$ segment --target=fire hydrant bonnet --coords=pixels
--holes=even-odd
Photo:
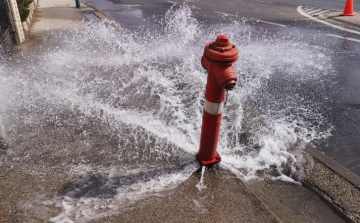
[[[219,63],[231,63],[235,62],[238,58],[238,51],[237,47],[229,42],[229,37],[225,35],[219,35],[216,40],[207,44],[206,45],[204,51],[204,56],[208,59],[214,62]]]

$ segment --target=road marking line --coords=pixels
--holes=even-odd
[[[191,8],[196,9],[202,9],[198,7],[197,7],[193,5],[194,6],[190,6]]]
[[[360,35],[360,32],[353,30],[348,29],[337,25],[332,24],[328,22],[318,19],[315,17],[313,17],[302,10],[302,6],[298,6],[297,9],[298,13],[304,16],[305,17],[306,17],[313,20],[324,24],[332,27],[335,28],[352,33]]]
[[[194,6],[189,6],[190,8],[197,9],[202,9],[200,8],[199,8],[193,5]],[[166,1],[169,3],[177,5],[178,3],[170,1]]]
[[[306,12],[309,13],[309,14],[317,12],[323,10],[321,9],[316,9],[314,10]]]
[[[281,27],[285,27],[287,26],[282,24],[270,22],[261,20],[256,20],[259,22],[268,24],[273,25],[279,26]]]
[[[230,14],[221,12],[213,11],[216,13],[221,14],[225,16],[230,16],[237,17],[237,15]]]
[[[322,11],[318,13],[315,14],[318,15],[319,15],[327,12],[331,10],[325,10],[323,11]]]
[[[358,42],[360,43],[360,40],[358,39],[356,39],[344,36],[335,35],[331,34],[327,34],[327,36],[333,37],[336,38],[348,40]]]
[[[312,7],[306,7],[308,8],[304,8],[304,11],[308,12],[309,11],[315,9]]]
[[[268,1],[256,0],[257,2],[262,3],[273,4],[273,2]]]

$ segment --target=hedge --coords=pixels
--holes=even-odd
[[[29,6],[32,2],[34,0],[17,0],[18,7],[21,19],[22,22],[26,21],[27,18],[30,12],[29,7]]]

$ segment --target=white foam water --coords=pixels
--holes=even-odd
[[[130,185],[118,186],[116,189],[116,194],[114,197],[106,198],[88,197],[72,198],[68,196],[58,197],[38,203],[36,205],[48,207],[55,206],[61,208],[62,210],[58,215],[50,219],[51,222],[64,222],[68,223],[79,222],[86,222],[100,217],[104,217],[119,214],[120,210],[128,208],[134,205],[138,201],[147,197],[156,195],[157,194],[165,189],[173,189],[178,185],[184,181],[199,167],[197,163],[191,163],[185,167],[179,172],[168,174],[164,174],[154,177],[142,182],[135,182]],[[118,172],[111,169],[104,169],[101,171],[115,174],[115,176],[119,176]],[[85,168],[89,168],[93,171],[96,167],[89,166]],[[76,172],[80,169],[76,168],[72,170]],[[107,184],[111,184],[113,182],[108,181]]]
[[[323,48],[313,46],[289,34],[273,36],[261,32],[245,22],[222,23],[208,27],[194,18],[189,7],[185,5],[169,10],[162,22],[162,31],[144,30],[140,32],[111,27],[107,22],[86,23],[82,29],[75,29],[69,33],[57,35],[50,40],[56,47],[40,46],[35,53],[19,56],[22,65],[15,57],[0,66],[0,104],[1,130],[11,145],[8,153],[22,161],[54,165],[51,158],[39,160],[25,144],[31,141],[33,136],[26,129],[32,129],[49,147],[37,146],[33,150],[51,150],[60,157],[60,164],[74,166],[70,172],[79,185],[95,181],[107,189],[112,188],[115,192],[98,192],[97,196],[91,196],[78,188],[70,189],[50,200],[40,197],[27,203],[26,207],[54,205],[62,210],[57,216],[50,218],[51,222],[85,222],[89,220],[111,215],[143,198],[176,186],[188,178],[200,166],[194,161],[199,145],[206,74],[200,62],[205,44],[215,39],[217,34],[226,34],[239,49],[239,61],[233,64],[239,80],[237,86],[229,95],[227,106],[224,111],[218,147],[218,151],[222,157],[222,166],[235,172],[245,180],[264,177],[258,171],[277,171],[276,179],[289,180],[288,176],[300,171],[299,164],[302,160],[301,152],[305,144],[328,137],[332,128],[323,113],[325,99],[324,90],[334,73],[331,64],[331,53]],[[50,140],[46,134],[52,127],[65,130],[64,136],[52,136]],[[102,140],[112,143],[105,146],[98,145]],[[63,139],[79,142],[77,147]],[[96,159],[103,154],[107,154],[105,159]],[[205,188],[201,180],[198,190]],[[7,162],[15,162],[14,158]]]
[[[201,171],[201,176],[200,180],[198,184],[196,184],[196,188],[200,191],[204,189],[206,189],[206,185],[204,183],[204,173],[205,175],[206,166],[202,166]]]

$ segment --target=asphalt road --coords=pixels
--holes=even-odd
[[[248,0],[227,0],[223,1],[211,0],[190,0],[186,1],[174,0],[169,1],[155,0],[100,0],[86,0],[131,30],[141,26],[153,26],[152,22],[157,20],[147,18],[161,18],[172,5],[186,3],[191,6],[198,20],[203,20],[207,25],[217,21],[238,20],[244,18],[255,18],[258,22],[252,25],[261,27],[271,31],[275,30],[277,34],[290,34],[295,31],[302,36],[302,40],[314,46],[325,47],[333,53],[332,62],[337,78],[325,97],[331,99],[331,103],[323,103],[323,114],[334,127],[332,136],[323,141],[311,142],[320,150],[360,176],[360,122],[360,93],[358,89],[360,82],[359,72],[360,68],[360,36],[339,30],[329,26],[309,20],[297,12],[297,7],[300,5],[342,10],[345,4],[344,0],[323,1],[319,0],[315,1],[306,0],[292,1],[281,0],[269,1],[258,0],[254,1]],[[359,1],[355,1],[354,7],[360,9]],[[344,36],[355,39],[355,41],[341,38]]]
[[[281,3],[295,5],[309,6],[318,7],[329,9],[343,10],[346,2],[346,0],[291,0],[293,1],[287,0],[270,0],[267,2]],[[353,0],[354,9],[355,11],[360,9],[360,2],[356,0],[354,2]],[[263,0],[256,0],[260,2]]]

